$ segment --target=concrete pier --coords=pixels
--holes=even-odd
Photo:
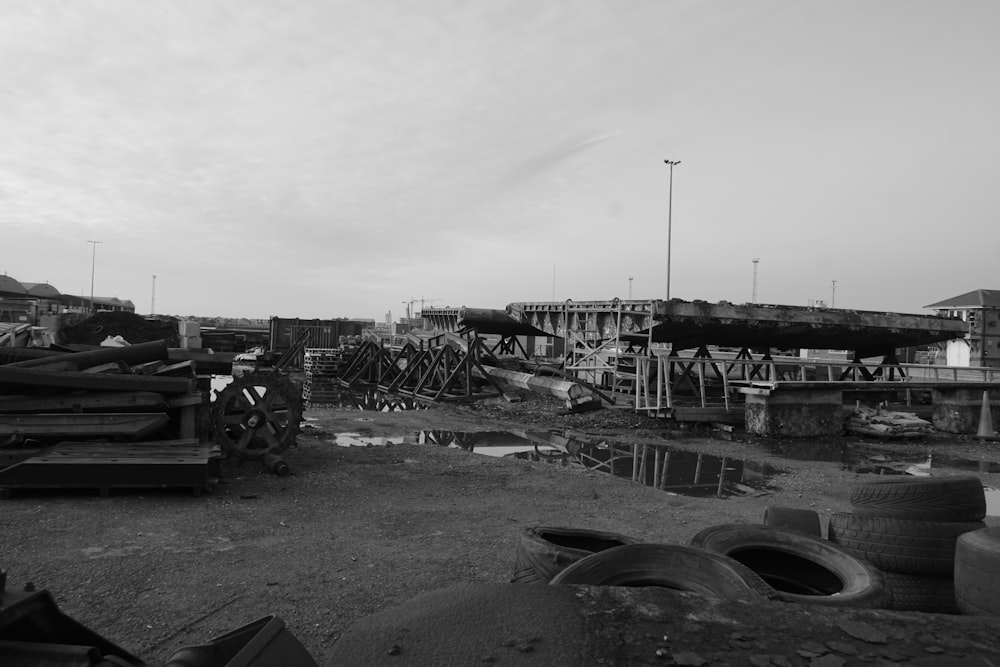
[[[831,388],[811,388],[757,393],[746,392],[745,401],[745,427],[747,434],[770,437],[810,437],[843,434],[844,424],[843,393],[841,389]]]
[[[953,386],[945,384],[932,388],[932,399],[933,405],[932,422],[935,429],[948,433],[974,435],[978,430],[984,392],[985,390],[989,398],[991,416],[993,425],[1000,423],[1000,389],[986,389],[982,386],[957,385]]]

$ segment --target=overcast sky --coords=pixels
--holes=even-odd
[[[65,293],[90,294],[93,240],[97,240],[94,294],[133,300],[140,314],[154,312],[181,315],[398,318],[411,298],[428,306],[503,308],[510,302],[628,298],[642,299],[666,297],[668,218],[672,219],[671,297],[746,303],[753,299],[754,258],[758,258],[757,301],[801,306],[820,299],[842,308],[918,312],[927,304],[979,288],[1000,289],[1000,83],[1000,3],[993,0],[702,0],[542,1],[122,0],[0,0],[0,271],[24,282],[49,282]],[[672,215],[668,216],[669,170],[663,159],[675,159]]]

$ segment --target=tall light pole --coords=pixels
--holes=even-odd
[[[151,315],[155,315],[155,300],[156,282],[156,278],[157,278],[156,274],[152,274],[152,282],[151,305]]]
[[[672,161],[665,158],[664,163],[670,167],[668,198],[668,232],[667,265],[666,298],[668,301],[670,298],[671,259],[672,212],[672,192],[673,170],[674,166],[680,164],[680,161]]]
[[[96,245],[102,243],[102,241],[93,240],[89,240],[85,242],[92,244],[92,273],[91,278],[90,301],[90,308],[91,312],[95,312],[96,310],[94,306],[94,280],[96,264]]]
[[[757,284],[758,268],[759,258],[753,258],[752,260],[754,267],[753,274],[753,278],[752,299],[751,303],[756,304],[757,302]]]
[[[632,301],[632,287],[633,277],[630,276],[628,279],[628,299]]]
[[[836,280],[832,280],[832,284],[831,289],[832,289],[831,298],[831,308],[835,308],[835,299],[836,285],[837,281]]]

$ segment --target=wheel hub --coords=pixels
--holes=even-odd
[[[227,454],[243,459],[262,459],[266,456],[280,453],[293,444],[298,433],[302,414],[300,390],[288,377],[279,372],[267,373],[252,373],[236,379],[216,394],[212,412],[213,436]]]

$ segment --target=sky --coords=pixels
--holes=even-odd
[[[690,300],[750,302],[922,313],[925,305],[980,288],[1000,290],[1000,165],[999,4],[993,0],[545,0],[296,0],[0,0],[0,271],[23,282],[48,282],[66,293],[131,299],[137,312],[197,316],[397,319],[409,306],[503,308],[510,302],[667,298]]]

